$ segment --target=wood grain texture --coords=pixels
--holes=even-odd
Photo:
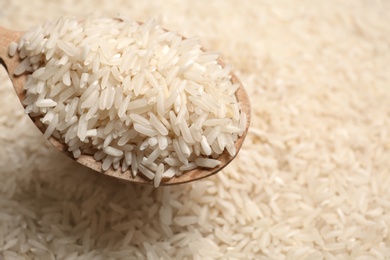
[[[20,101],[24,100],[25,94],[23,87],[26,80],[26,75],[15,76],[14,72],[16,68],[21,61],[17,54],[13,57],[8,56],[8,48],[11,42],[16,41],[21,37],[22,33],[8,30],[0,27],[0,61],[2,65],[6,67],[9,76],[13,84],[16,93]],[[152,184],[152,181],[143,177],[143,174],[138,174],[135,178],[131,175],[130,170],[123,172],[119,169],[115,171],[111,166],[109,170],[104,172],[102,169],[102,162],[95,160],[91,155],[82,154],[79,158],[75,159],[70,152],[67,151],[67,145],[52,136],[48,140],[59,150],[82,165],[94,170],[99,173],[116,178],[120,180],[146,184]],[[225,167],[233,160],[235,156],[230,156],[226,149],[225,150],[218,159],[221,163],[220,165],[212,169],[204,168],[198,168],[184,173],[180,176],[162,180],[161,185],[171,185],[189,182],[201,179],[213,175],[220,171]],[[236,76],[232,72],[231,77],[232,83],[238,83],[240,86],[235,94],[237,99],[241,105],[241,111],[246,113],[247,117],[247,122],[246,129],[243,135],[236,140],[235,145],[237,151],[236,156],[243,145],[251,120],[251,109],[249,97],[242,84]],[[44,134],[46,127],[40,120],[41,117],[30,117],[31,119],[40,131]],[[218,62],[223,66],[224,66],[223,60]]]

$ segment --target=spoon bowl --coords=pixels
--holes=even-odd
[[[18,41],[24,32],[13,31],[0,27],[0,64],[4,66],[10,78],[16,93],[21,103],[25,98],[25,93],[24,86],[27,77],[26,73],[16,76],[14,73],[21,60],[17,53],[11,57],[8,52],[10,44]],[[88,155],[82,154],[79,158],[74,158],[72,154],[67,149],[67,145],[61,142],[56,138],[52,136],[47,139],[60,151],[79,163],[97,172],[122,180],[137,183],[149,184],[153,183],[150,179],[144,178],[142,174],[137,174],[134,178],[129,170],[123,172],[119,169],[115,170],[111,166],[107,171],[103,171],[101,161],[96,161],[92,155]],[[201,179],[212,175],[220,171],[225,167],[233,160],[235,156],[231,156],[226,149],[217,159],[221,162],[219,166],[211,169],[207,168],[196,168],[186,172],[181,175],[168,179],[163,179],[160,185],[171,185],[189,182]],[[251,110],[249,98],[243,86],[235,75],[231,72],[231,81],[240,85],[235,94],[237,99],[240,103],[241,111],[246,113],[247,117],[247,123],[245,131],[235,142],[236,156],[244,141],[249,127],[250,121]],[[46,127],[40,120],[41,116],[34,117],[29,116],[39,130],[44,134]],[[223,62],[219,60],[220,65],[224,66]]]

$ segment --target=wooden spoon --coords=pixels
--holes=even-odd
[[[23,32],[10,31],[4,28],[0,27],[0,62],[5,68],[12,82],[17,95],[22,102],[25,98],[25,92],[23,88],[26,81],[27,75],[14,76],[14,72],[21,61],[17,54],[12,57],[10,57],[8,53],[10,42],[18,42],[23,33]],[[120,179],[136,183],[153,183],[151,180],[144,178],[142,174],[137,174],[136,178],[131,175],[130,170],[123,172],[119,169],[115,170],[111,167],[106,171],[102,170],[102,161],[97,161],[90,155],[81,155],[78,159],[73,158],[72,153],[67,151],[67,145],[61,142],[57,139],[53,137],[49,137],[49,141],[59,150],[79,163],[100,173]],[[225,150],[218,159],[221,163],[220,165],[212,169],[204,168],[198,168],[184,173],[180,176],[171,178],[167,180],[163,179],[160,185],[170,185],[184,183],[196,180],[210,176],[220,171],[225,167],[233,160],[235,156],[232,156]],[[241,104],[241,110],[247,114],[247,122],[246,129],[243,135],[236,140],[235,145],[237,154],[241,147],[246,136],[250,122],[250,118],[251,110],[249,98],[244,88],[238,79],[234,74],[231,74],[231,79],[233,83],[239,83],[240,86],[235,95],[237,99]],[[41,132],[44,133],[47,127],[39,120],[42,117],[30,117],[31,119]],[[223,67],[224,64],[221,60],[220,63]]]

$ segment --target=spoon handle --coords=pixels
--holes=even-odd
[[[14,72],[16,68],[20,62],[20,59],[18,55],[14,55],[12,58],[9,54],[9,47],[12,42],[18,42],[18,41],[22,34],[22,32],[15,31],[11,31],[0,26],[0,64],[6,69],[15,89],[17,94],[20,99],[23,98],[23,82],[25,82],[25,75],[17,76],[19,77],[14,76]]]

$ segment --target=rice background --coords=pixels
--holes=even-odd
[[[233,163],[222,172],[210,178],[185,185],[157,188],[120,183],[107,177],[97,175],[62,155],[44,139],[23,111],[4,70],[0,74],[0,259],[188,259],[390,259],[390,28],[390,1],[319,1],[217,1],[122,1],[118,0],[10,1],[0,0],[0,26],[22,30],[62,15],[83,15],[94,13],[110,16],[122,13],[141,21],[153,16],[165,27],[189,37],[198,35],[206,49],[220,51],[225,61],[231,62],[250,95],[253,109],[251,128],[243,148]]]

